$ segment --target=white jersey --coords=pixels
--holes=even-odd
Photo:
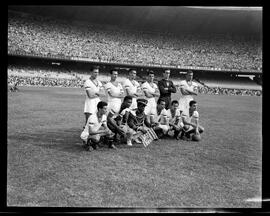
[[[193,95],[184,95],[182,94],[179,101],[179,109],[183,111],[184,113],[184,111],[188,111],[189,109],[189,102],[193,100]],[[192,81],[188,82],[186,80],[182,80],[180,83],[180,88],[186,89],[192,91],[197,91],[198,87],[198,84]]]
[[[145,108],[145,114],[148,115],[154,114],[156,111],[156,106],[157,106],[156,102],[155,97],[149,98],[145,97],[148,101],[147,106]],[[146,82],[143,83],[141,87],[144,92],[146,91],[147,92],[151,94],[156,92],[158,90],[158,86],[154,83],[150,83],[146,81]]]
[[[124,84],[123,84],[125,89],[127,90],[128,89],[130,93],[131,94],[135,94],[139,92],[140,88],[140,84],[135,80],[130,81],[130,79],[126,79],[124,82]],[[136,98],[133,98],[132,101],[132,103],[130,108],[132,109],[136,109],[137,107],[137,105]]]
[[[101,120],[101,121],[98,120],[97,113],[92,115],[91,115],[88,120],[87,125],[89,127],[90,131],[94,132],[98,131],[103,124],[106,125],[107,123],[107,119],[106,115],[102,115]]]
[[[101,119],[99,122],[97,115],[97,113],[91,115],[90,116],[87,121],[86,125],[83,131],[80,136],[82,140],[87,141],[88,137],[98,137],[101,135],[95,135],[89,136],[89,129],[92,132],[96,132],[100,129],[102,125],[107,125],[107,119],[106,115],[102,115]]]
[[[183,112],[182,115],[182,119],[184,119],[189,123],[195,123],[195,121],[199,119],[199,115],[198,111],[194,111],[192,115],[190,117],[189,111],[187,112]]]
[[[114,118],[118,116],[124,117],[123,116],[127,113],[125,112],[130,112],[130,108],[126,108],[122,110],[121,113],[117,112],[115,112],[112,108],[109,112],[113,115],[112,118]]]
[[[167,113],[167,117],[169,121],[169,123],[174,124],[175,124],[177,119],[179,119],[180,121],[178,122],[181,122],[181,117],[180,111],[178,108],[175,112],[175,115],[173,116],[170,108],[169,110],[168,108]]]
[[[116,98],[119,96],[123,94],[124,92],[123,88],[120,82],[119,84],[118,82],[117,86],[116,86],[110,82],[108,82],[105,86],[106,91],[108,92],[112,95],[111,97],[108,93],[108,110],[110,111],[112,108],[114,111],[114,112],[118,113],[120,109],[121,105],[121,98]]]
[[[152,116],[154,117],[154,121],[160,123],[160,124],[164,124],[166,119],[167,119],[167,112],[165,108],[162,110],[161,111],[159,115],[156,110],[156,113]]]
[[[100,100],[100,98],[99,97],[95,98],[89,98],[86,92],[86,96],[84,108],[84,112],[92,113],[92,114],[96,112],[97,110],[97,105]],[[92,94],[99,93],[101,89],[103,86],[101,82],[97,80],[94,81],[90,79],[87,79],[84,84],[84,87],[86,91],[90,91]]]

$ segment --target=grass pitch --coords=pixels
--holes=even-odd
[[[138,144],[131,147],[124,145],[119,145],[117,151],[104,147],[93,152],[85,152],[81,145],[80,135],[84,121],[83,108],[85,96],[83,89],[70,88],[20,87],[21,92],[8,93],[8,128],[7,197],[7,206],[73,207],[117,207],[150,208],[254,208],[261,207],[261,203],[248,200],[261,197],[262,167],[262,97],[207,95],[200,95],[195,98],[198,102],[201,124],[205,129],[201,142],[178,141],[170,139],[153,142],[146,148]],[[172,96],[176,99],[177,95]]]

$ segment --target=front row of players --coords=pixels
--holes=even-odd
[[[115,143],[124,142],[129,146],[132,146],[132,143],[144,143],[143,136],[147,134],[153,140],[157,140],[166,137],[173,137],[177,139],[200,141],[200,134],[203,133],[204,129],[199,123],[199,114],[197,110],[197,102],[193,100],[189,104],[189,113],[180,113],[178,101],[175,100],[171,102],[171,108],[167,110],[165,108],[165,100],[159,99],[157,104],[155,113],[145,114],[145,108],[148,102],[146,99],[137,99],[137,109],[130,109],[132,102],[132,96],[125,96],[118,113],[114,112],[112,108],[108,113],[107,108],[108,104],[101,100],[97,105],[97,112],[89,116],[85,127],[81,135],[84,147],[89,151],[100,147],[100,143],[107,144],[109,148],[116,149]]]

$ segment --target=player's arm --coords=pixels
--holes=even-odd
[[[172,81],[170,81],[170,87],[169,85],[168,91],[170,91],[172,93],[176,93],[176,88]]]
[[[149,120],[146,116],[145,114],[144,125],[145,123],[146,127],[151,127],[151,124]]]
[[[119,126],[113,118],[114,115],[112,111],[110,111],[107,117],[107,119],[108,123],[112,124],[115,128],[117,128],[118,131],[122,134],[124,134],[124,132]],[[107,125],[106,126],[107,128]]]
[[[150,93],[146,87],[144,86],[142,86],[143,93],[144,93],[147,98],[151,98],[155,96],[154,95]]]
[[[157,85],[153,84],[155,85],[154,89],[155,87],[155,92],[151,94],[155,97],[159,97],[160,96],[160,92]]]
[[[107,124],[107,120],[105,119],[102,123],[102,125],[104,129],[99,131],[102,131],[103,134],[110,134],[111,132],[112,131],[108,128]]]
[[[191,95],[189,94],[193,95],[197,95],[197,92],[190,90],[189,90],[183,85],[180,86],[180,91],[182,94],[183,95]]]
[[[169,125],[175,127],[173,128],[178,128],[179,126],[178,125],[180,120],[180,116],[176,116],[176,119],[174,123],[169,123]]]
[[[198,134],[199,134],[199,129],[198,131],[199,123],[199,117],[194,117],[195,127],[195,133]]]
[[[119,98],[122,99],[124,97],[123,94],[117,95],[112,94],[111,92],[111,88],[109,86],[107,89],[107,94],[111,97],[115,98]]]
[[[122,124],[126,124],[130,113],[129,111],[130,110],[126,108],[126,109],[123,110],[120,114],[120,115],[122,118]]]
[[[144,93],[147,98],[151,98],[155,96],[154,95],[150,93],[146,90],[143,90]]]
[[[159,97],[160,95],[159,89],[157,87],[155,91],[152,95],[155,97]]]
[[[193,95],[197,95],[197,92],[196,91],[188,90],[186,91]]]
[[[99,130],[97,131],[93,130],[94,123],[89,122],[88,126],[89,125],[88,129],[90,129],[88,131],[90,136],[91,135],[95,135],[104,133],[104,130]]]
[[[183,124],[185,125],[189,125],[195,128],[196,128],[196,124],[192,123],[187,121],[185,116],[183,116],[182,119]]]
[[[85,87],[86,93],[88,97],[88,98],[93,99],[93,98],[97,98],[99,96],[95,93],[93,93],[90,89],[90,87],[86,87],[86,89]]]
[[[158,81],[158,87],[161,95],[162,94],[168,94],[169,93],[168,88],[169,87],[164,87],[164,86],[162,81]]]
[[[136,93],[134,94],[138,96],[137,97],[145,96],[144,95],[144,93],[141,86],[139,85],[141,84],[138,84]]]
[[[138,95],[136,94],[132,94],[130,91],[129,87],[127,87],[125,88],[126,92],[126,95],[128,95],[132,97],[138,97]]]
[[[105,97],[106,96],[105,91],[105,87],[102,85],[101,84],[99,92],[95,94],[99,97]]]
[[[127,120],[127,123],[130,128],[136,131],[138,130],[138,128],[135,123],[135,119],[134,115],[130,113]]]
[[[127,96],[128,95],[132,97],[137,97],[137,96],[131,93],[130,90],[130,85],[128,81],[126,80],[124,83],[124,88]]]
[[[167,115],[166,110],[163,110],[161,114],[164,120],[164,124],[166,125],[169,125],[169,120]]]
[[[116,96],[118,95],[114,95],[109,91],[107,91],[107,92],[110,97],[116,98],[120,98],[120,99],[124,97],[120,95]]]
[[[135,117],[131,112],[128,117],[127,123],[129,127],[135,131],[143,131],[141,132],[145,133],[145,131],[143,127],[140,127],[135,124]]]

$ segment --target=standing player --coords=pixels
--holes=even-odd
[[[100,145],[98,145],[101,139],[101,137],[105,137],[104,142],[106,142],[109,146],[109,148],[113,148],[113,149],[117,148],[113,145],[113,135],[114,135],[109,129],[107,126],[107,119],[106,115],[107,109],[107,103],[103,101],[100,101],[97,105],[97,112],[93,114],[89,117],[86,125],[84,130],[81,134],[81,136],[80,136],[84,143],[84,146],[88,151],[92,149],[91,148],[95,149]]]
[[[200,125],[199,124],[199,114],[197,110],[197,102],[193,100],[189,102],[189,108],[188,112],[183,112],[182,115],[182,120],[184,125],[183,130],[184,133],[181,134],[181,138],[191,139],[191,134],[194,134],[199,135],[204,132],[204,128]]]
[[[158,86],[160,93],[160,98],[158,99],[163,99],[165,102],[166,103],[165,106],[166,109],[169,109],[171,102],[171,93],[176,93],[176,88],[171,80],[169,80],[170,74],[170,70],[168,69],[166,69],[163,74],[163,79],[158,82]]]
[[[179,109],[183,112],[187,112],[189,109],[189,102],[193,100],[193,95],[197,95],[198,88],[198,84],[192,81],[193,79],[193,72],[190,70],[189,70],[186,75],[186,79],[181,81],[180,84],[180,90],[182,94],[179,101]]]
[[[110,72],[111,76],[111,80],[105,85],[105,88],[107,92],[108,98],[108,111],[114,110],[113,111],[116,113],[118,113],[120,109],[121,105],[121,99],[124,98],[124,91],[122,86],[120,82],[117,81],[118,73],[118,71],[114,69],[113,68]]]
[[[181,116],[180,111],[178,108],[179,104],[177,100],[173,100],[171,103],[171,105],[170,109],[167,110],[167,116],[170,128],[168,133],[172,132],[174,135],[174,139],[175,137],[178,141],[179,137],[180,139],[179,135],[184,125],[183,124],[181,120]]]
[[[141,95],[143,94],[139,93],[140,89],[140,84],[134,79],[136,79],[136,75],[137,73],[135,69],[130,69],[129,72],[129,76],[124,82],[124,84],[123,84],[126,91],[126,95],[128,95],[132,96],[133,100],[132,99],[132,104],[130,108],[132,110],[136,109],[137,107],[137,101],[136,101],[139,96],[143,96]]]
[[[101,91],[100,91],[102,87],[102,83],[97,79],[99,72],[99,68],[96,66],[95,66],[91,68],[91,76],[85,81],[84,86],[86,92],[86,96],[84,108],[85,120],[85,125],[90,115],[95,113],[97,110],[97,105],[100,100]]]
[[[147,116],[148,117],[153,118],[153,116],[156,112],[157,103],[156,102],[155,97],[159,97],[160,96],[159,91],[157,86],[154,82],[154,73],[153,71],[149,71],[147,81],[143,83],[141,87],[143,92],[144,92],[146,99],[147,97],[148,102],[145,108],[145,113]],[[149,121],[154,121],[153,119],[149,119]]]

